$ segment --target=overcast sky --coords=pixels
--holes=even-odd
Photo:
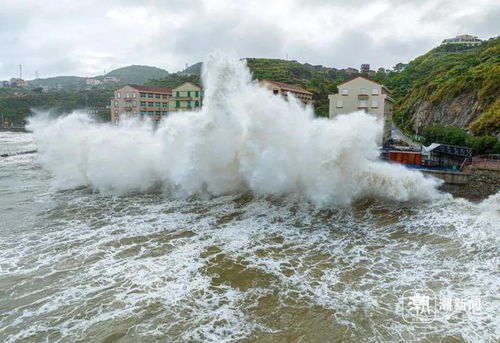
[[[465,33],[487,38],[500,35],[500,2],[496,0],[244,0],[167,0],[160,1],[61,0],[0,0],[0,80],[18,75],[18,65],[22,63],[24,79],[33,79],[37,70],[41,77],[64,75],[92,76],[123,66],[134,64],[152,65],[174,72],[201,60],[213,49],[223,50],[245,57],[285,58],[339,68],[351,66],[358,68],[361,63],[370,63],[373,69],[392,66],[398,62],[406,62],[436,46],[445,38]]]

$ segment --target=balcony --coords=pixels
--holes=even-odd
[[[130,97],[127,97],[123,99],[127,102],[133,101],[132,100],[134,99]]]
[[[177,97],[174,98],[177,100],[193,100],[193,97],[181,96]]]
[[[128,112],[132,111],[132,107],[128,106],[127,107],[126,105],[125,110]]]
[[[358,94],[358,99],[363,100],[367,100],[369,96],[370,95],[366,94],[362,93],[364,94]]]

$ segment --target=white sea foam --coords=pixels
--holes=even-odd
[[[348,203],[363,196],[376,196],[395,200],[428,199],[439,195],[435,188],[440,182],[399,165],[392,165],[378,160],[377,138],[381,133],[381,127],[375,118],[363,113],[340,116],[333,120],[314,119],[312,108],[305,108],[292,97],[288,103],[252,81],[245,63],[219,54],[208,56],[203,74],[206,93],[203,109],[199,112],[186,112],[173,114],[161,122],[156,131],[148,121],[123,120],[118,126],[98,124],[85,115],[77,112],[55,120],[48,120],[42,115],[35,117],[29,124],[39,148],[40,163],[54,175],[54,187],[61,189],[87,185],[104,193],[123,194],[132,191],[144,191],[161,184],[163,189],[181,197],[202,194],[218,195],[250,190],[258,195],[274,195],[299,194],[319,205]]]

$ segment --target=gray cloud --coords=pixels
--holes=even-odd
[[[144,1],[121,0],[101,1],[96,0],[43,2],[35,0],[4,1],[0,5],[0,79],[6,79],[17,75],[18,64],[22,63],[26,78],[33,78],[36,69],[42,77],[58,75],[93,75],[122,66],[133,64],[148,64],[174,71],[201,60],[211,51],[217,49],[235,53],[241,57],[267,57],[284,58],[287,54],[291,59],[341,68],[369,62],[374,69],[380,66],[389,67],[398,62],[406,62],[437,45],[445,38],[461,33],[470,33],[485,38],[498,35],[500,31],[500,6],[496,0],[424,0],[420,1],[398,0],[349,1],[339,0],[256,0],[252,1],[190,0]]]

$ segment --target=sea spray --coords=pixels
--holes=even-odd
[[[204,105],[201,111],[173,113],[163,120],[155,131],[149,121],[123,118],[118,125],[96,123],[86,115],[78,112],[53,120],[36,115],[29,123],[39,148],[39,162],[54,175],[54,186],[60,189],[86,185],[107,194],[122,194],[133,191],[146,191],[158,185],[165,191],[181,197],[205,194],[218,195],[250,190],[257,195],[276,195],[299,194],[319,205],[344,204],[365,196],[373,196],[396,200],[427,199],[437,196],[436,186],[440,184],[436,179],[425,177],[419,172],[378,160],[377,138],[381,133],[381,126],[374,117],[361,112],[339,116],[332,120],[314,119],[312,108],[306,107],[292,97],[287,102],[251,80],[250,73],[244,62],[219,54],[208,56],[203,73],[205,93]]]

